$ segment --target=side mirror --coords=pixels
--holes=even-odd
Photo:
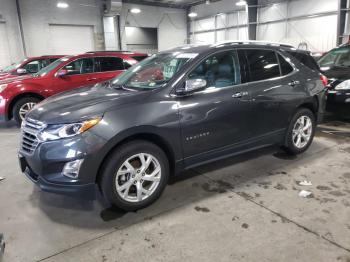
[[[62,69],[58,71],[57,74],[58,77],[63,77],[67,75],[68,75],[68,70]]]
[[[182,95],[190,94],[203,89],[207,86],[207,81],[203,79],[190,79],[185,82],[185,87],[178,90],[177,89],[177,94]]]
[[[23,68],[18,68],[16,71],[18,75],[22,75],[27,73],[27,70]]]

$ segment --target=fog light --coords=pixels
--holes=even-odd
[[[76,179],[78,177],[79,173],[80,167],[83,161],[83,159],[80,159],[76,160],[66,163],[64,167],[62,172],[64,176],[68,176],[67,177]]]

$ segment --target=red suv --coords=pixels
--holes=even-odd
[[[64,56],[60,55],[56,55],[54,56],[47,56],[33,57],[27,58],[17,63],[15,63],[2,69],[0,69],[0,80],[8,79],[9,78],[13,78],[21,75],[32,74],[36,73],[53,62],[62,57]]]
[[[19,125],[22,122],[27,112],[31,110],[37,103],[46,98],[55,94],[90,84],[93,84],[111,79],[120,74],[133,65],[147,57],[147,54],[126,52],[110,52],[89,52],[84,54],[73,56],[67,56],[57,60],[41,70],[36,74],[28,76],[0,81],[0,120],[5,121],[14,118]]]

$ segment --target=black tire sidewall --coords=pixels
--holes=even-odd
[[[299,154],[304,152],[309,148],[312,143],[314,137],[316,126],[316,121],[315,116],[312,111],[306,108],[302,108],[297,111],[294,115],[291,121],[287,131],[286,138],[285,148],[289,154]],[[309,117],[311,119],[312,125],[312,133],[310,139],[307,144],[307,145],[302,148],[298,148],[294,145],[292,135],[293,137],[293,129],[296,122],[300,117],[305,115]]]
[[[26,97],[19,99],[15,104],[13,108],[13,117],[19,127],[21,124],[22,120],[19,114],[19,111],[22,106],[27,103],[33,102],[35,103],[39,103],[41,100],[37,98],[33,97]]]
[[[146,141],[139,140],[137,141],[130,142],[119,147],[109,156],[102,171],[102,178],[99,183],[100,188],[104,197],[109,204],[117,207],[126,211],[134,211],[145,207],[151,204],[158,199],[166,186],[169,178],[169,163],[164,151],[154,144]],[[116,190],[116,175],[117,171],[127,158],[139,153],[148,153],[154,156],[158,160],[161,167],[161,171],[162,173],[160,182],[157,189],[153,193],[151,196],[139,203],[134,203],[123,200],[118,194]]]

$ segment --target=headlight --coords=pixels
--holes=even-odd
[[[44,141],[48,141],[55,140],[63,138],[68,138],[83,133],[89,129],[96,125],[100,122],[102,118],[101,117],[97,117],[89,120],[75,123],[65,124],[53,125],[49,125],[42,131],[38,134],[38,136],[39,140]]]
[[[8,85],[6,84],[1,84],[0,87],[0,93],[5,90]]]
[[[349,90],[350,88],[350,80],[345,80],[347,81],[344,81],[339,84],[335,87],[335,90]]]

